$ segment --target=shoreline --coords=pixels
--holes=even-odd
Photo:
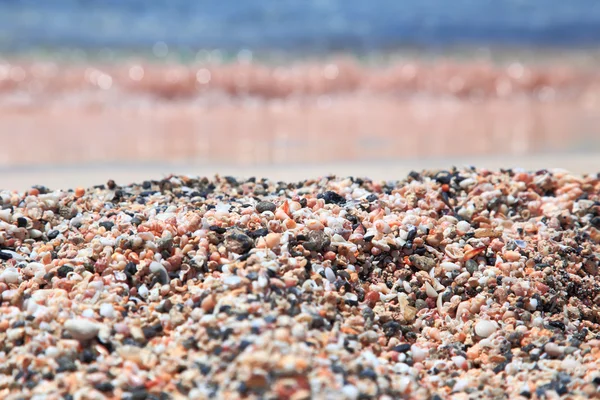
[[[600,174],[600,152],[589,153],[531,155],[527,157],[509,156],[481,157],[462,157],[432,158],[417,160],[391,161],[349,162],[281,166],[267,165],[252,166],[183,164],[152,164],[90,165],[46,166],[22,168],[0,168],[0,189],[24,191],[35,185],[42,185],[51,189],[85,187],[102,184],[112,179],[119,184],[125,185],[149,179],[163,179],[169,175],[205,176],[211,178],[216,175],[243,178],[255,177],[292,182],[310,178],[313,179],[331,174],[341,177],[353,176],[358,177],[369,177],[375,180],[402,180],[412,171],[449,169],[453,166],[460,167],[471,165],[481,169],[497,170],[511,168],[521,168],[528,171],[535,171],[543,169],[563,169],[575,174]]]

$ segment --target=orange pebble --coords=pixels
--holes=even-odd
[[[371,291],[366,294],[365,299],[366,303],[370,306],[369,307],[373,308],[378,301],[380,300],[380,296],[379,292],[373,291]]]
[[[75,196],[79,198],[83,196],[85,193],[85,189],[81,187],[79,187],[75,189]]]

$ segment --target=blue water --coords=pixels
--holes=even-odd
[[[104,48],[145,51],[161,40],[171,48],[239,50],[325,52],[333,50],[363,51],[382,50],[414,46],[424,48],[464,45],[537,46],[595,46],[600,44],[600,0],[284,0],[0,0],[0,52],[15,52],[49,48],[72,48],[91,50]]]

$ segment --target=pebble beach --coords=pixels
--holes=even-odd
[[[473,168],[412,172],[399,181],[382,181],[342,176],[287,182],[253,178],[172,176],[125,186],[111,180],[102,185],[61,191],[37,186],[24,191],[0,191],[0,397],[4,399],[350,399],[513,399],[596,398],[600,392],[600,175],[572,174],[563,170],[489,170]]]

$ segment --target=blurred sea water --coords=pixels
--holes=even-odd
[[[600,2],[596,0],[457,0],[450,2],[443,0],[374,0],[263,0],[241,1],[181,0],[0,0],[0,54],[24,53],[75,49],[90,55],[111,51],[160,55],[170,48],[183,54],[201,49],[218,49],[226,54],[236,54],[247,49],[256,53],[310,54],[316,55],[339,51],[361,54],[411,48],[442,50],[457,46],[481,46],[549,48],[596,47],[600,42]]]

